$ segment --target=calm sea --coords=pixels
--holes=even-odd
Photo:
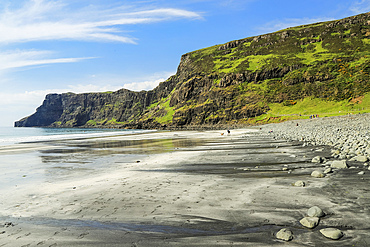
[[[75,138],[96,137],[103,136],[122,135],[129,134],[146,132],[146,130],[136,130],[114,129],[108,129],[86,128],[28,128],[0,127],[0,145],[9,145],[18,143],[40,141],[58,140],[63,139]]]

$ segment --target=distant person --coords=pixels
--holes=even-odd
[[[230,130],[227,130],[228,135],[232,134],[231,133]]]

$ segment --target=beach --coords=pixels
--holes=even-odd
[[[366,246],[370,244],[369,223],[370,192],[368,188],[370,171],[361,162],[353,161],[348,162],[351,169],[335,169],[321,178],[311,177],[312,171],[326,168],[326,162],[312,162],[313,158],[318,156],[329,160],[334,159],[329,145],[306,145],[298,140],[283,138],[269,133],[271,126],[231,130],[230,136],[226,131],[161,131],[128,135],[57,140],[18,144],[0,148],[1,161],[6,174],[2,176],[0,215],[0,246]],[[315,229],[308,229],[299,223],[313,205],[323,209],[325,215]],[[318,230],[328,227],[339,228],[345,234],[338,240],[327,239]],[[293,239],[288,242],[276,238],[276,232],[283,228],[289,228],[293,233]],[[305,187],[293,186],[296,181],[304,181]],[[362,175],[357,175],[361,171],[367,171]]]

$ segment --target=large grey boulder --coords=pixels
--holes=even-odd
[[[320,232],[321,233],[326,237],[331,239],[336,240],[340,239],[343,235],[343,232],[341,230],[334,228],[323,228],[325,229],[321,229]]]
[[[322,209],[316,206],[311,207],[309,210],[308,208],[307,215],[310,217],[323,217],[325,214]]]
[[[293,235],[292,231],[286,228],[281,229],[279,232],[276,233],[276,238],[286,241],[289,241],[293,239]]]
[[[336,160],[331,162],[331,167],[334,168],[343,169],[348,168],[347,161],[345,160]]]
[[[306,227],[311,229],[315,227],[319,224],[319,217],[305,217],[299,221],[302,225]]]

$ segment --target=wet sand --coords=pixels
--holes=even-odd
[[[356,174],[364,168],[356,163],[351,164],[355,169],[338,170],[324,178],[314,178],[310,176],[312,171],[324,167],[310,161],[315,155],[330,158],[330,150],[327,146],[304,147],[298,142],[288,142],[254,134],[258,130],[233,130],[231,135],[221,135],[222,131],[209,131],[159,132],[133,135],[33,143],[0,149],[1,167],[8,172],[1,177],[0,232],[0,246],[367,246],[370,242],[369,226],[370,192],[368,188],[370,172],[360,176]],[[300,225],[299,221],[311,206],[320,206],[327,214],[316,228],[309,230]],[[345,233],[344,237],[337,241],[328,239],[321,235],[319,230],[326,227],[337,227]],[[275,238],[275,232],[286,227],[293,231],[294,239],[287,243]],[[308,185],[304,187],[291,186],[298,180],[302,180]]]

